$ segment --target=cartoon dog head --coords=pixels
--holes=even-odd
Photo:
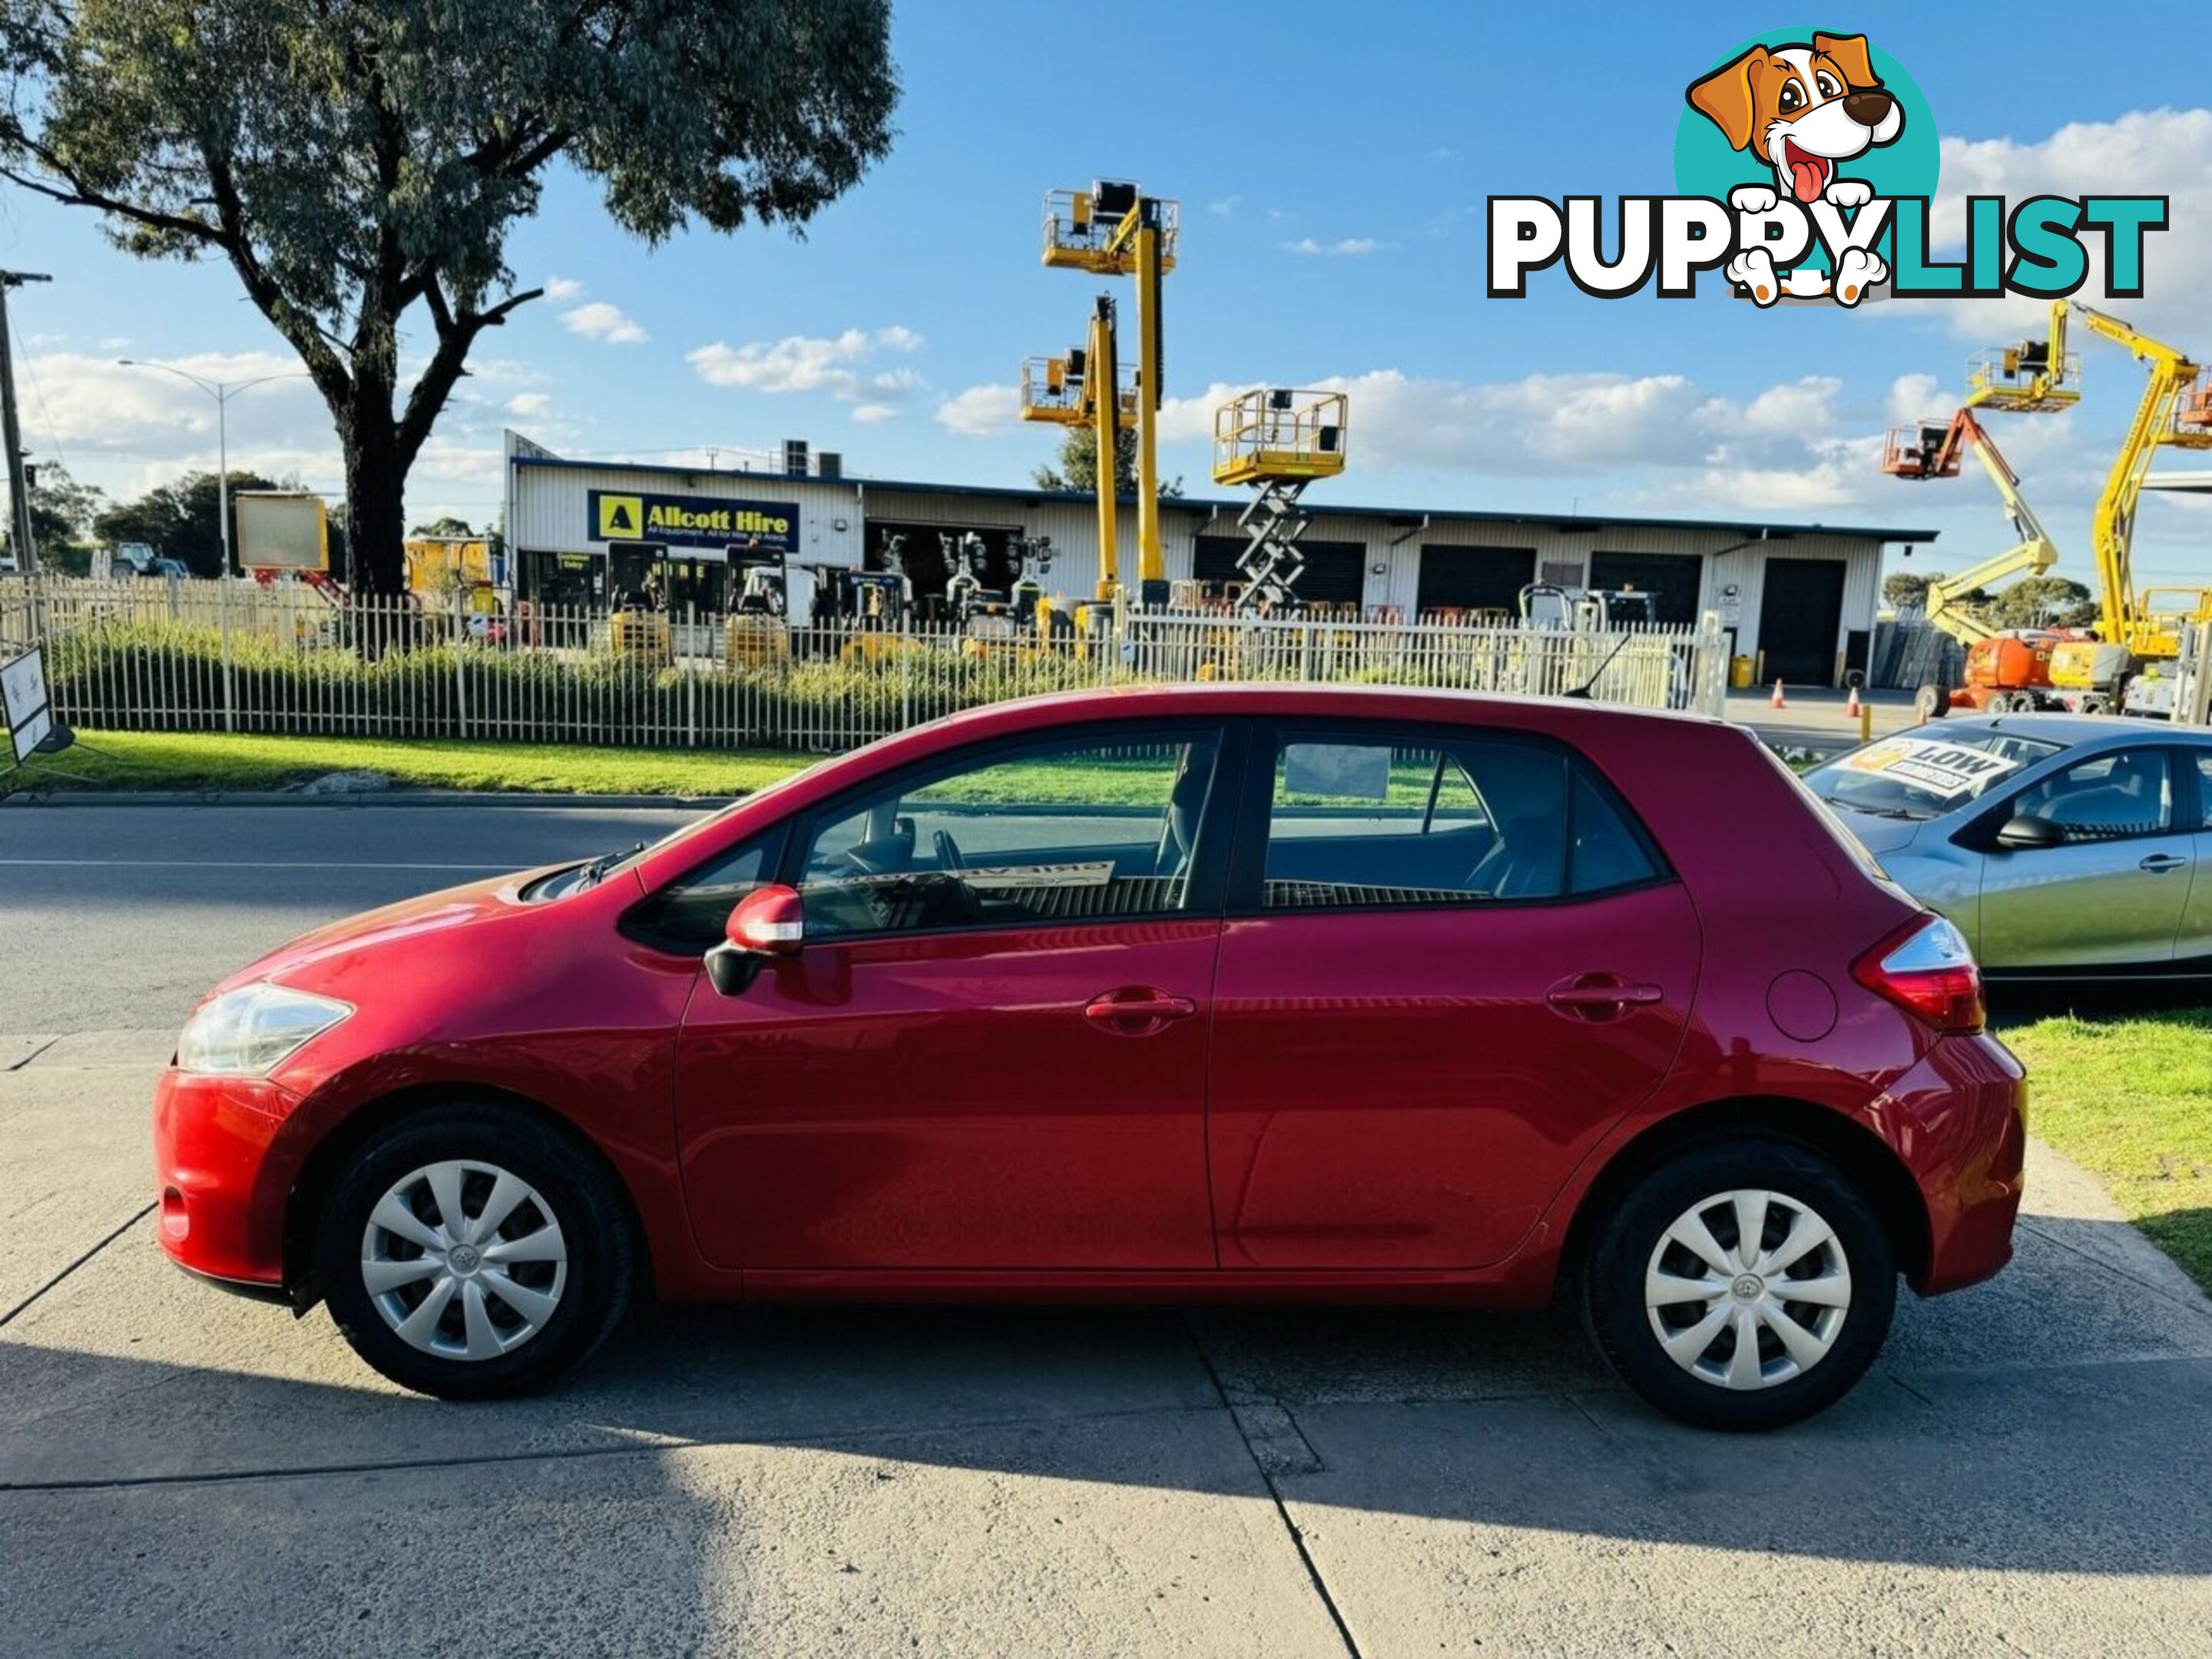
[[[1688,103],[1715,123],[1735,150],[1747,150],[1774,168],[1781,192],[1806,204],[1819,199],[1835,180],[1838,163],[1895,140],[1904,127],[1903,110],[1873,72],[1864,36],[1836,36],[1815,33],[1809,45],[1758,46],[1686,88]]]

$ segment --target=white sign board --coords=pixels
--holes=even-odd
[[[41,650],[35,648],[0,667],[0,707],[4,707],[5,720],[10,734],[15,758],[19,763],[27,759],[52,731],[51,710]]]
[[[232,498],[236,518],[237,559],[242,569],[324,570],[328,568],[326,514],[324,502],[317,495],[291,492],[243,492]]]

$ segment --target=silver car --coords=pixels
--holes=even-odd
[[[1808,772],[1803,780],[1897,881],[1961,928],[1990,978],[2084,980],[2212,977],[2212,732],[2120,718],[2053,714],[1942,720],[1863,746]]]

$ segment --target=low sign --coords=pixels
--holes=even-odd
[[[1898,738],[1871,744],[1853,753],[1842,763],[1846,769],[1893,778],[1947,799],[1970,795],[2021,765],[2019,761],[1966,745],[1938,740]]]

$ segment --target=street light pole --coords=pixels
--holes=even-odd
[[[277,380],[311,378],[303,372],[287,372],[235,382],[210,381],[166,364],[144,360],[118,360],[118,366],[156,369],[185,380],[213,398],[217,406],[219,455],[218,494],[223,576],[235,574],[231,520],[228,505],[227,441],[227,404],[233,395],[257,386]]]

